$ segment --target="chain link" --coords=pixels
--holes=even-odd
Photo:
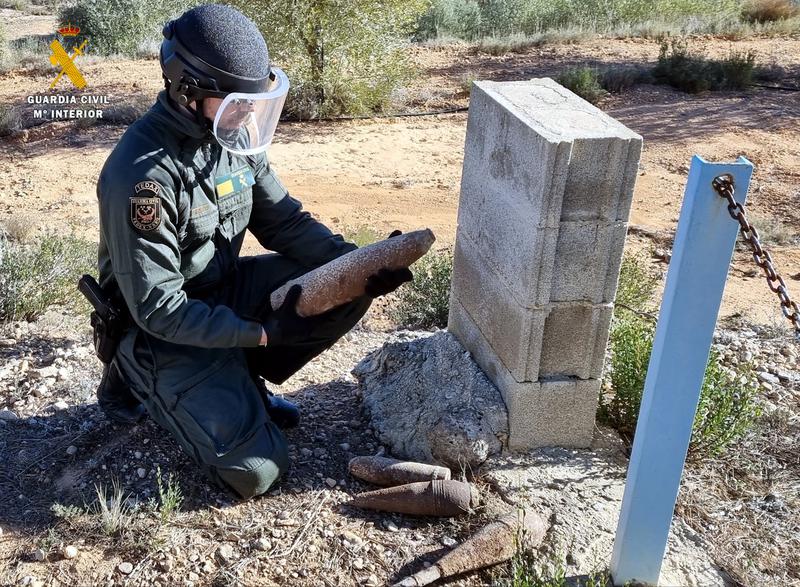
[[[739,222],[740,232],[751,248],[754,261],[763,271],[769,288],[779,296],[782,314],[794,324],[796,340],[800,341],[800,308],[790,297],[784,280],[774,267],[771,255],[761,245],[758,232],[754,226],[748,220],[744,206],[735,200],[734,184],[731,176],[727,175],[717,176],[713,181],[712,185],[716,192],[728,201],[728,210],[732,218]]]

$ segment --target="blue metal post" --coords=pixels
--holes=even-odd
[[[692,161],[671,258],[635,435],[611,562],[611,573],[616,586],[632,581],[657,585],[709,353],[716,321],[739,226],[729,214],[725,200],[712,189],[712,179],[724,173],[733,177],[737,201],[744,202],[754,166],[742,156],[733,164],[712,164],[695,155]]]

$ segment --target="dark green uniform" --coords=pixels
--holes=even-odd
[[[303,344],[259,347],[263,318],[270,312],[269,293],[289,280],[356,248],[312,218],[281,184],[263,153],[239,157],[221,149],[196,122],[180,114],[162,92],[149,112],[126,131],[104,165],[98,184],[101,231],[99,261],[101,287],[120,292],[136,324],[123,337],[115,359],[124,378],[155,420],[174,434],[185,451],[217,482],[245,498],[265,492],[289,464],[285,439],[266,414],[263,394],[253,378],[258,375],[279,384],[336,341],[364,315],[371,300],[367,296],[334,310]],[[273,254],[239,258],[246,228]]]

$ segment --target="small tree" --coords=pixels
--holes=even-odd
[[[361,114],[384,109],[389,102],[391,93],[410,76],[410,68],[403,50],[420,16],[428,8],[428,0],[257,0],[250,2],[235,0],[236,6],[257,23],[265,36],[273,60],[286,71],[291,83],[286,111],[300,119],[345,114]]]

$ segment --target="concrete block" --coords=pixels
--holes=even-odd
[[[541,306],[549,301],[553,278],[553,272],[558,234],[558,228],[538,227],[535,220],[516,203],[502,196],[489,199],[481,206],[480,212],[469,212],[467,207],[460,206],[458,214],[458,226],[457,239],[467,235],[473,243],[480,243],[480,247],[470,247],[483,259],[482,263],[490,267],[509,289],[519,305],[524,307]]]
[[[549,300],[554,302],[575,301],[588,301],[594,303],[604,303],[613,302],[627,230],[627,223],[598,224],[593,222],[562,222],[559,229],[554,262],[552,288]]]
[[[481,334],[480,347],[487,347],[479,354],[494,355],[519,381],[536,380],[538,373],[538,363],[548,309],[530,310],[519,305],[510,291],[489,267],[477,252],[477,247],[467,235],[461,234],[457,239],[454,256],[454,267],[451,290],[451,307],[448,326],[469,350],[474,350],[468,341],[474,337],[461,337],[471,327],[464,325],[465,317],[454,311],[453,300],[458,303],[474,326]]]
[[[591,445],[600,386],[600,380],[562,380],[531,382],[517,382],[506,376],[498,386],[509,412],[509,446],[511,450],[551,446],[583,448]]]
[[[561,221],[600,221],[604,222],[627,221],[633,196],[634,182],[630,178],[631,169],[635,178],[641,152],[641,138],[630,138],[626,132],[624,137],[578,138],[573,143],[562,205]]]
[[[489,379],[496,385],[501,374],[509,371],[496,354],[488,341],[469,314],[451,293],[447,330],[455,336],[465,349],[469,351],[472,357]]]
[[[579,303],[558,303],[551,306],[545,322],[538,372],[538,379],[558,377],[575,377],[581,379],[601,378],[609,329],[613,311],[612,304],[595,305]]]
[[[629,129],[621,123],[549,78],[539,78],[522,81],[508,82],[479,81],[474,85],[482,91],[492,96],[497,102],[512,111],[527,126],[543,137],[552,142],[565,141],[572,143],[579,140],[610,138],[641,140],[640,136]],[[472,110],[472,96],[469,109]]]
[[[529,218],[535,220],[539,226],[556,227],[560,219],[561,206],[571,146],[570,140],[554,134],[542,134],[535,122],[501,99],[505,83],[476,82],[471,92],[462,176],[460,205],[470,206],[476,196],[483,194],[485,201],[503,197],[518,202]]]

